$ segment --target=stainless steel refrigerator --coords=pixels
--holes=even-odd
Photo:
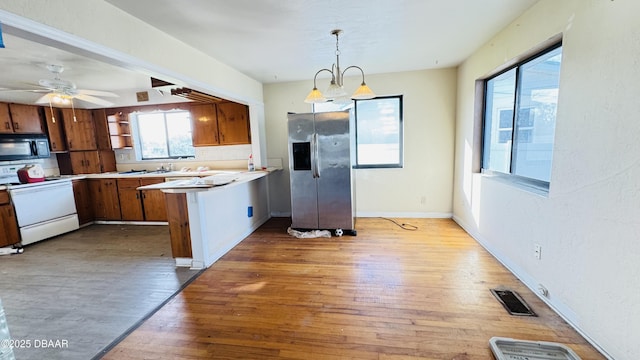
[[[310,229],[333,230],[336,235],[346,234],[355,235],[355,210],[353,198],[350,130],[350,115],[348,111],[339,112],[292,114],[288,115],[289,166],[291,189],[292,229]]]

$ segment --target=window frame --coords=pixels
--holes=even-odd
[[[136,156],[137,160],[142,161],[178,160],[179,159],[195,159],[195,148],[193,145],[193,141],[191,141],[191,145],[194,149],[193,155],[171,156],[170,152],[171,148],[169,142],[169,132],[167,124],[167,113],[173,113],[186,112],[189,118],[192,116],[190,110],[178,109],[174,109],[170,110],[160,110],[145,112],[139,112],[135,113],[135,137],[137,141],[135,141],[136,147],[135,145]],[[144,157],[143,144],[143,136],[140,130],[139,117],[142,115],[161,114],[163,115],[165,135],[166,133],[165,144],[168,156],[166,157]],[[194,131],[192,127],[190,131]]]
[[[548,193],[550,186],[550,181],[546,181],[515,174],[514,173],[514,155],[517,151],[518,144],[515,140],[517,129],[515,122],[517,118],[516,114],[521,110],[518,95],[522,85],[520,78],[520,71],[521,67],[529,62],[557,49],[563,46],[562,36],[559,34],[520,57],[509,62],[485,77],[479,80],[481,87],[481,99],[479,113],[476,111],[476,118],[480,117],[479,146],[478,168],[481,173],[499,178],[511,183],[519,184],[537,191]],[[487,123],[486,114],[488,82],[514,69],[516,70],[515,79],[516,79],[515,90],[514,107],[509,109],[513,114],[511,121],[511,145],[509,163],[509,173],[506,173],[491,169],[485,168],[485,136]],[[553,144],[555,145],[555,135]]]
[[[355,169],[373,169],[396,168],[404,168],[404,144],[403,101],[403,95],[396,95],[378,96],[372,99],[360,100],[354,100],[353,113],[354,111],[354,158],[352,167]],[[377,164],[358,164],[358,121],[357,106],[358,102],[363,102],[384,99],[392,99],[397,97],[398,101],[398,105],[399,113],[398,117],[399,137],[398,142],[399,152],[398,156],[399,158],[397,163]]]

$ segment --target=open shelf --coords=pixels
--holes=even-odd
[[[124,120],[122,112],[107,116],[108,122],[109,132],[111,140],[111,144],[113,149],[131,149],[133,146],[131,134],[129,121]]]

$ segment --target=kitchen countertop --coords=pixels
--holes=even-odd
[[[160,190],[171,193],[180,193],[198,191],[207,191],[214,188],[218,189],[222,187],[227,187],[251,181],[268,175],[270,171],[260,171],[246,171],[242,172],[220,171],[218,173],[200,178],[193,178],[179,179],[156,184],[149,185],[138,187],[139,190]]]
[[[223,173],[239,173],[243,171],[245,172],[248,170],[230,169],[226,170],[219,169],[221,170],[193,171],[170,171],[128,172],[117,172],[94,174],[87,174],[86,177],[91,179],[110,178],[162,178],[185,177],[200,177],[213,175]]]
[[[185,178],[204,177],[221,174],[234,174],[251,173],[246,169],[213,169],[215,170],[193,171],[157,171],[115,172],[89,174],[67,175],[55,176],[52,178],[71,178],[72,180],[83,179],[95,179],[128,178]],[[280,170],[280,168],[270,167],[262,170],[257,170],[254,172],[264,172],[269,173]]]
[[[61,175],[57,176],[48,176],[47,179],[68,179],[72,180],[93,179],[134,178],[183,178],[186,180],[179,180],[173,183],[173,188],[180,189],[186,189],[188,188],[195,189],[199,188],[204,189],[219,185],[217,183],[211,184],[198,184],[194,181],[191,187],[184,182],[194,178],[203,178],[218,175],[224,176],[237,174],[239,177],[238,182],[242,179],[252,179],[263,176],[272,172],[282,170],[281,168],[274,167],[270,167],[265,169],[250,172],[245,169],[221,169],[198,171],[152,171],[146,172],[142,171],[138,172],[114,172],[91,174]],[[0,191],[7,190],[8,186],[0,185]],[[246,177],[245,174],[253,175],[260,174],[264,175]]]

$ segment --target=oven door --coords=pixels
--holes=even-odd
[[[26,245],[55,236],[78,229],[79,223],[76,210],[72,184],[70,180],[57,180],[52,182],[23,185],[9,188],[15,211],[20,231],[22,245]]]
[[[32,186],[20,186],[9,189],[15,209],[17,221],[20,227],[24,227],[74,214],[76,210],[72,184],[70,180],[60,180],[53,182],[47,182]]]

